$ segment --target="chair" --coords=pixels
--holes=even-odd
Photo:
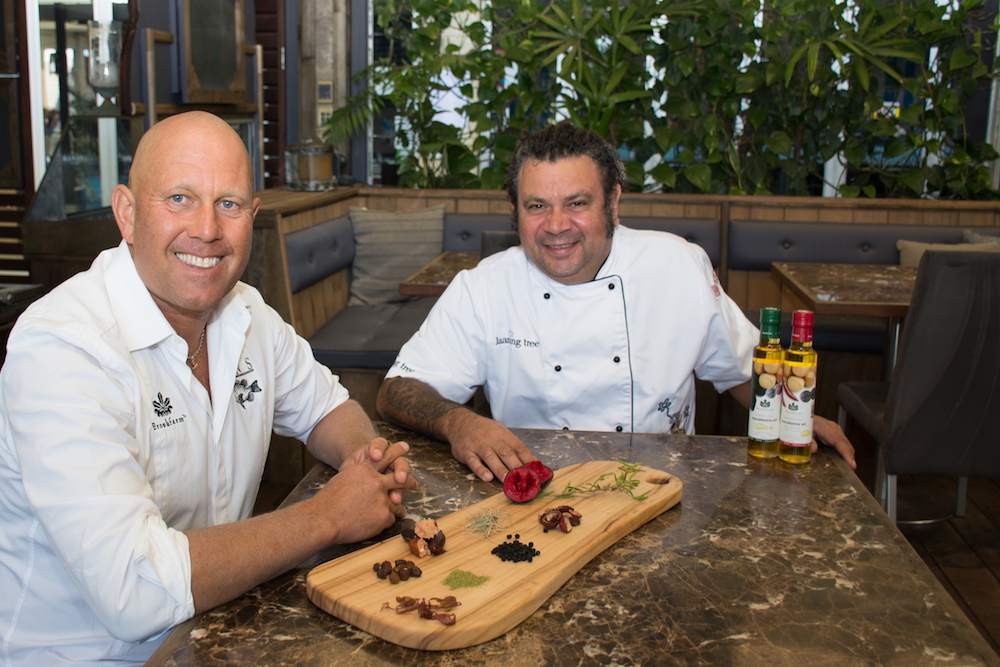
[[[897,520],[897,474],[938,474],[959,477],[955,515],[964,516],[968,475],[1000,478],[1000,253],[948,252],[927,252],[922,258],[892,377],[889,383],[851,382],[838,386],[839,422],[843,428],[848,414],[879,442],[875,494],[893,521]],[[906,523],[929,523],[949,518],[901,522]]]
[[[514,246],[519,245],[519,239],[518,235],[515,231],[501,230],[485,230],[481,232],[481,258],[485,258],[491,255],[502,251]]]

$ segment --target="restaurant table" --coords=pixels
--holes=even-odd
[[[479,262],[480,254],[476,252],[450,251],[444,251],[399,284],[399,293],[404,296],[440,296],[458,272],[475,267]]]
[[[806,303],[807,307],[818,314],[886,317],[889,323],[889,337],[886,355],[887,377],[895,364],[902,321],[909,309],[917,271],[916,267],[893,265],[830,263],[798,263],[772,262],[772,271],[785,286]]]
[[[800,467],[747,457],[744,439],[728,437],[528,430],[513,429],[535,453],[554,469],[586,460],[629,460],[669,472],[684,483],[682,502],[628,535],[587,564],[525,621],[497,639],[463,650],[428,652],[396,646],[349,625],[310,604],[304,578],[312,566],[362,546],[333,548],[241,597],[178,626],[151,659],[149,665],[426,665],[602,665],[606,664],[813,665],[877,664],[914,665],[940,660],[947,665],[1000,665],[997,656],[844,462],[824,449]],[[405,438],[412,446],[410,458],[422,488],[406,501],[409,513],[436,518],[500,492],[499,484],[482,482],[451,457],[447,446],[379,423],[379,433],[391,439]],[[286,504],[311,495],[331,476],[329,467],[315,466],[290,495]]]

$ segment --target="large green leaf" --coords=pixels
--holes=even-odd
[[[705,164],[695,164],[687,166],[683,170],[683,175],[696,187],[703,192],[709,192],[711,185],[711,168]]]

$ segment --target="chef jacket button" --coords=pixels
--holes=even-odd
[[[608,289],[610,290],[614,290],[615,288],[615,284],[612,282],[608,284]]]
[[[562,370],[561,365],[555,365],[554,369],[556,372],[560,372]]]
[[[544,293],[543,296],[543,298],[547,300],[551,297],[550,293]]]
[[[621,361],[620,356],[615,355],[613,358],[614,363],[618,363]]]
[[[623,430],[623,426],[621,425],[617,425],[615,430],[618,432],[622,432]]]

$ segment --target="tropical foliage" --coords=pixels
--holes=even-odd
[[[565,117],[593,129],[617,145],[626,161],[630,187],[637,190],[758,194],[819,194],[825,183],[846,196],[993,198],[988,167],[997,155],[988,143],[970,138],[965,111],[972,96],[988,94],[994,68],[991,41],[998,26],[985,21],[982,1],[892,0],[616,0],[549,0],[494,0],[482,6],[471,0],[375,0],[391,53],[365,71],[365,91],[333,115],[326,127],[331,142],[361,129],[384,106],[395,109],[399,169],[403,184],[424,187],[499,187],[519,134]],[[825,168],[830,159],[840,160],[841,170]]]

